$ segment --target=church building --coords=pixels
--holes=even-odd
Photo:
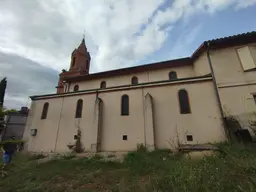
[[[70,146],[74,145],[78,136],[80,137],[81,145],[85,152],[118,151],[129,151],[136,150],[138,144],[142,144],[150,150],[168,148],[172,149],[184,144],[200,144],[220,142],[228,140],[229,136],[224,118],[231,116],[237,119],[243,129],[248,129],[253,136],[256,127],[255,118],[256,108],[256,32],[246,33],[203,42],[193,54],[189,57],[96,73],[90,73],[91,58],[83,38],[80,45],[72,52],[70,66],[68,71],[64,70],[60,73],[56,94],[50,94],[31,96],[32,101],[24,135],[27,150],[37,152],[70,152]]]

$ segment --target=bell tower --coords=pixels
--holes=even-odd
[[[69,71],[73,71],[71,72],[77,71],[82,72],[84,74],[89,74],[90,64],[91,58],[89,52],[88,52],[86,47],[84,38],[83,38],[81,43],[80,44],[77,49],[76,49],[72,52],[70,66]]]
[[[74,77],[78,76],[87,75],[89,74],[90,67],[90,63],[91,59],[90,54],[87,50],[86,43],[85,45],[85,40],[83,37],[82,41],[78,47],[73,51],[71,55],[71,59],[70,66],[68,71],[64,70],[61,71],[63,72],[59,74],[59,79],[57,89],[57,93],[64,93],[65,91],[65,84],[64,79],[67,77]]]

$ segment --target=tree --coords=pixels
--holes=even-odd
[[[19,112],[15,109],[11,109],[4,111],[8,113],[11,112],[12,113]]]
[[[3,117],[9,113],[12,113],[19,112],[15,109],[10,109],[6,110],[6,108],[2,107],[0,107],[0,118]]]
[[[4,108],[0,106],[0,118],[5,117],[3,116],[7,113],[5,113],[5,109]]]
[[[0,83],[0,108],[4,107],[3,106],[4,101],[5,91],[7,86],[7,82],[6,77],[2,79]]]

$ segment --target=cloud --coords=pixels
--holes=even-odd
[[[93,72],[117,68],[124,65],[130,65],[159,49],[167,39],[171,28],[174,27],[176,22],[183,18],[202,12],[213,13],[231,6],[239,8],[243,8],[254,4],[256,0],[244,0],[242,4],[240,0],[176,0],[172,1],[164,0],[75,0],[64,1],[62,0],[42,1],[36,0],[30,1],[2,0],[0,10],[0,28],[5,29],[0,31],[0,50],[4,52],[14,53],[40,63],[45,66],[60,70],[69,66],[70,54],[75,47],[79,44],[84,30],[86,31],[86,39],[88,48],[92,55],[93,61]]]
[[[249,0],[245,1],[239,1],[236,6],[237,9],[246,8],[255,4],[256,2],[256,0]]]
[[[38,65],[54,69],[59,71],[64,68],[68,68],[70,60],[70,55],[75,47],[80,43],[82,36],[85,30],[86,43],[92,57],[91,72],[96,72],[134,65],[160,49],[172,34],[172,30],[182,21],[189,20],[195,15],[202,14],[213,14],[217,12],[228,8],[239,9],[248,7],[255,4],[256,0],[170,0],[67,0],[53,0],[49,1],[43,0],[20,1],[14,0],[1,0],[0,13],[0,51],[8,56],[15,54],[17,58],[27,59],[31,63],[35,63],[27,66]],[[21,64],[16,64],[19,69]],[[19,73],[16,78],[20,79]],[[196,37],[196,31],[193,37]],[[18,99],[22,96],[16,96]],[[48,93],[45,89],[44,93]]]
[[[177,58],[185,57],[189,56],[187,54],[189,46],[190,45],[195,41],[197,36],[198,36],[200,31],[201,31],[203,25],[197,24],[191,29],[191,28],[184,29],[174,43],[174,45],[170,50],[170,58],[174,59]]]
[[[40,94],[55,93],[56,91],[55,86],[56,88],[58,77],[58,72],[50,68],[45,67],[35,62],[25,58],[16,55],[4,53],[0,52],[0,78],[7,76],[7,87],[4,104],[6,106],[9,108],[19,108],[22,106],[27,105],[28,101],[28,96]]]

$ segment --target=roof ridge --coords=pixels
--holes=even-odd
[[[213,39],[205,41],[206,42],[211,42],[221,40],[230,39],[239,37],[244,36],[256,35],[256,31],[249,31],[251,32],[240,33],[233,35],[231,35],[223,37]]]

